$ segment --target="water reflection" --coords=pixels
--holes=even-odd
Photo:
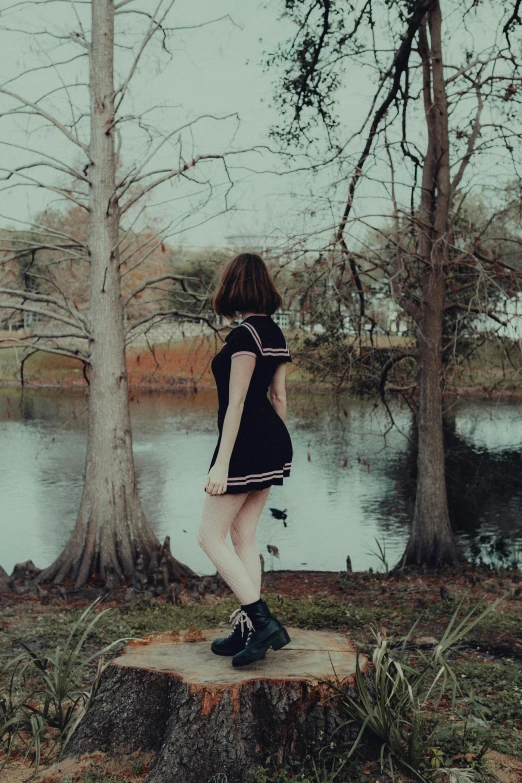
[[[370,402],[353,398],[292,393],[290,397],[288,425],[294,444],[292,475],[283,487],[273,487],[260,523],[258,541],[265,554],[267,544],[276,544],[281,554],[274,567],[342,570],[348,553],[356,570],[377,566],[374,537],[385,541],[390,565],[396,562],[405,546],[412,509],[416,457],[410,441],[411,419],[409,410],[396,405],[394,414],[398,428],[391,429],[384,411]],[[1,390],[0,395],[0,563],[10,572],[14,563],[31,557],[40,568],[50,563],[63,546],[73,526],[81,496],[86,444],[86,395],[48,391],[27,391],[21,407],[19,392]],[[144,509],[158,537],[171,536],[174,554],[203,574],[214,569],[195,541],[204,494],[204,482],[217,437],[215,391],[209,390],[193,395],[135,394],[131,401],[136,469]],[[459,537],[467,543],[481,535],[520,531],[520,445],[522,441],[522,418],[518,405],[458,404],[448,417],[448,488],[452,520]],[[269,507],[287,508],[287,528],[270,514]]]
[[[514,564],[521,559],[522,525],[520,510],[522,506],[522,484],[520,480],[522,464],[522,453],[520,447],[522,436],[522,419],[517,405],[473,404],[454,406],[446,415],[444,421],[444,434],[446,454],[446,478],[449,512],[452,528],[468,556],[495,563]],[[412,440],[407,443],[403,451],[393,456],[384,470],[394,483],[395,491],[372,502],[397,521],[406,524],[412,518],[415,500],[416,464],[415,436],[412,427]]]

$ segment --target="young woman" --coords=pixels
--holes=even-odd
[[[261,564],[256,545],[256,527],[272,484],[283,485],[283,477],[289,477],[293,452],[291,440],[286,425],[285,363],[291,359],[283,332],[270,316],[281,306],[282,301],[264,261],[256,253],[242,253],[227,264],[212,299],[215,312],[231,320],[241,314],[242,322],[229,332],[221,349],[213,359],[211,365],[218,392],[218,439],[205,485],[206,496],[197,541],[242,604],[231,617],[234,623],[232,634],[213,641],[212,650],[215,654],[232,656],[233,666],[243,666],[263,658],[270,647],[277,651],[291,641],[286,629],[271,614],[266,603],[260,598]],[[233,550],[224,541],[229,531],[231,535]]]

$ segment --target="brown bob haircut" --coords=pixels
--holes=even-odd
[[[254,253],[241,253],[229,262],[223,270],[219,284],[213,295],[211,302],[216,314],[230,318],[235,318],[239,312],[250,312],[271,315],[282,305],[282,299],[274,283],[266,264],[260,256]]]

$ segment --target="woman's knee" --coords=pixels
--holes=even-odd
[[[202,524],[199,529],[197,535],[197,541],[200,547],[208,554],[208,551],[217,545],[224,544],[227,535],[220,529],[210,527],[210,528]]]
[[[241,550],[248,546],[256,546],[256,539],[255,532],[241,528],[241,526],[236,527],[232,527],[230,533],[232,544],[236,550]]]
[[[206,552],[207,542],[208,540],[201,527],[200,527],[197,534],[197,542],[201,549],[205,550]]]
[[[207,553],[212,546],[219,542],[220,538],[217,534],[215,530],[209,529],[205,524],[201,524],[198,531],[197,536],[197,541],[200,547]]]

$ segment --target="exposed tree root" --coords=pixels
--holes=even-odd
[[[465,557],[451,536],[443,538],[443,540],[437,539],[433,541],[419,540],[415,537],[411,536],[406,547],[405,552],[393,571],[399,570],[403,567],[408,566],[413,566],[431,568],[456,568],[466,562]]]
[[[179,582],[181,578],[195,576],[195,572],[187,566],[174,558],[170,549],[170,537],[166,537],[163,546],[154,534],[139,507],[139,522],[131,527],[128,518],[117,525],[114,519],[105,523],[105,529],[100,531],[93,518],[84,521],[80,513],[75,530],[61,554],[51,565],[40,572],[37,577],[38,582],[52,582],[60,584],[67,580],[73,580],[77,589],[92,580],[101,580],[108,590],[124,582],[140,587],[150,584],[167,589],[170,582]],[[98,528],[98,535],[92,535],[92,527]]]

